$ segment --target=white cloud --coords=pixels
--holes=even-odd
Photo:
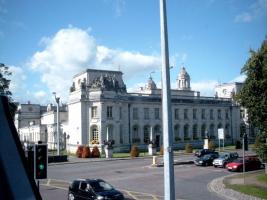
[[[257,0],[252,3],[246,11],[235,16],[235,22],[241,22],[248,23],[256,19],[261,17],[266,16],[267,12],[267,0]]]
[[[22,68],[14,66],[9,66],[9,71],[13,74],[9,77],[11,81],[10,84],[10,89],[12,93],[16,93],[20,91],[24,88],[25,88],[25,83],[26,77],[25,73]]]
[[[44,49],[35,53],[30,60],[29,65],[31,69],[38,71],[42,74],[41,77],[42,82],[46,84],[50,92],[56,91],[61,96],[63,100],[67,100],[69,88],[71,84],[73,76],[87,68],[94,68],[112,70],[118,70],[119,66],[124,75],[124,79],[132,78],[136,75],[152,71],[159,68],[161,62],[160,58],[155,56],[145,55],[139,52],[133,52],[113,49],[103,46],[97,45],[95,38],[90,35],[88,31],[73,27],[59,30],[53,37],[45,37],[41,39],[41,44],[44,45]]]
[[[234,78],[234,79],[229,82],[244,82],[246,78],[246,75],[241,75]]]
[[[215,87],[219,84],[218,81],[214,80],[205,80],[207,81],[192,82],[191,85],[191,89],[196,91],[200,91],[200,95],[203,96],[214,96],[214,91]]]

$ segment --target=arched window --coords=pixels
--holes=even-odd
[[[189,125],[187,124],[185,125],[184,126],[184,140],[188,140],[189,138]]]
[[[181,139],[180,136],[180,128],[179,124],[176,124],[174,127],[174,139],[175,141],[179,141]]]
[[[231,138],[230,131],[230,126],[231,125],[227,124],[225,126],[225,135],[226,139]]]
[[[99,134],[97,126],[93,126],[92,129],[92,140],[97,141],[99,141]]]
[[[215,138],[214,126],[212,123],[209,128],[209,134],[210,138]]]
[[[201,129],[201,137],[204,138],[205,138],[206,134],[206,125],[204,124],[202,124]]]
[[[138,125],[134,125],[133,128],[132,134],[133,132],[132,137],[132,142],[135,143],[139,143],[140,142],[139,133],[139,129]]]
[[[197,124],[194,124],[193,127],[193,139],[198,139],[198,128]]]
[[[149,142],[149,136],[150,130],[150,126],[146,125],[145,127],[144,125],[144,137],[143,142],[146,144],[150,143]]]

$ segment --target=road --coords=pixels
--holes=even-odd
[[[149,199],[163,199],[164,193],[164,176],[163,167],[151,167],[152,159],[145,158],[147,159],[137,158],[139,159],[115,160],[93,162],[93,161],[65,164],[49,165],[48,170],[49,178],[48,176],[49,187],[47,187],[47,181],[41,184],[41,192],[44,199],[67,199],[67,186],[70,181],[76,178],[102,178],[123,192],[128,199],[138,199],[142,200]],[[199,199],[207,199],[214,200],[221,199],[216,194],[208,192],[207,184],[213,179],[230,173],[224,169],[209,167],[198,167],[194,165],[190,165],[174,165],[175,179],[175,187],[176,199],[186,199],[190,200]],[[189,160],[194,158],[188,156],[180,156],[174,160]]]

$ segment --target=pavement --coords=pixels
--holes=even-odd
[[[226,176],[220,177],[213,180],[207,185],[207,187],[209,191],[217,194],[217,196],[223,199],[230,200],[261,200],[261,198],[259,198],[251,196],[226,188],[224,184],[224,180],[236,176],[236,174],[232,174]],[[92,162],[102,162],[122,160],[135,159],[153,159],[153,156],[149,156],[133,158],[128,158],[130,157],[124,158],[91,158],[87,159],[74,157],[69,156],[68,161],[69,162],[49,163],[49,165],[56,165],[81,163]],[[180,159],[176,159],[177,155],[174,158],[174,165],[183,165],[192,164],[194,163],[193,154],[180,154],[183,155],[189,155],[189,159],[184,159],[186,158]],[[163,160],[163,156],[157,156],[155,165],[151,165],[151,167],[163,167],[164,165]],[[44,183],[43,181],[43,185],[49,186],[51,182],[52,181],[56,181],[57,180],[51,180]],[[232,179],[232,181],[236,181],[236,184],[242,181],[243,179],[242,180],[238,179]],[[247,172],[245,173],[249,173],[251,172]]]

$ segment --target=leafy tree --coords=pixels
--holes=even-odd
[[[267,136],[267,36],[261,46],[257,51],[250,50],[250,57],[240,72],[246,74],[247,77],[244,83],[244,85],[239,94],[237,94],[236,99],[241,105],[247,109],[249,121],[259,130],[257,136],[257,153],[262,157],[260,158],[265,159],[263,155],[263,151],[266,151],[265,144]]]
[[[10,80],[7,78],[13,74],[9,71],[9,70],[7,66],[1,63],[0,64],[0,95],[3,95],[8,97],[9,105],[9,109],[11,113],[12,117],[14,117],[17,107],[16,102],[15,104],[12,98],[12,94],[10,90],[9,91]]]

